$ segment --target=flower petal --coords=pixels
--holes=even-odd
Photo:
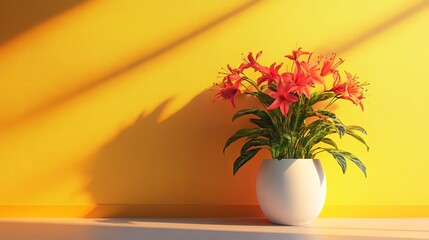
[[[234,97],[236,96],[232,96],[230,99],[230,102],[233,107],[236,108],[235,99]]]
[[[272,110],[276,109],[280,106],[280,102],[281,103],[279,98],[277,98],[271,105],[267,107],[268,110]]]
[[[287,115],[289,108],[289,104],[290,106],[289,102],[285,101],[283,101],[280,105],[280,109],[283,115],[286,116],[286,113]]]
[[[288,93],[286,96],[286,100],[290,102],[296,102],[298,101],[298,97],[291,93]]]

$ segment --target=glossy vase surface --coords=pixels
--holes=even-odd
[[[304,225],[316,219],[320,213],[324,205],[326,194],[326,181],[324,171],[319,160],[315,159],[265,159],[262,163],[257,176],[257,196],[260,207],[266,216],[274,223],[284,225]]]

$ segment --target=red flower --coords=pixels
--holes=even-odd
[[[269,95],[276,100],[268,107],[267,108],[268,110],[272,110],[276,109],[280,107],[281,112],[285,117],[288,112],[289,108],[291,102],[296,102],[299,100],[298,99],[294,94],[290,92],[291,88],[291,83],[289,82],[285,84],[282,84],[282,82],[278,82],[277,85],[277,92],[271,92]]]
[[[317,83],[325,85],[325,83],[319,71],[320,69],[317,63],[315,62],[310,63],[308,62],[301,62],[300,65],[301,69],[306,76],[311,79],[312,83],[317,82]]]
[[[301,50],[301,48],[297,48],[299,49],[293,51],[292,54],[293,55],[286,55],[284,56],[292,60],[297,61],[298,59],[301,55],[306,55],[311,53],[304,51]]]
[[[261,77],[257,79],[257,84],[258,86],[262,84],[263,82],[268,81],[268,85],[271,85],[273,81],[278,82],[276,83],[280,82],[281,78],[280,74],[278,72],[279,70],[283,64],[284,63],[280,63],[280,64],[276,66],[276,63],[273,63],[270,67],[269,69],[268,69],[264,67],[260,68],[259,72],[260,71],[262,75]]]
[[[226,75],[224,79],[224,81],[235,82],[233,81],[238,81],[240,84],[243,79],[244,78],[237,73],[232,73],[227,75]]]
[[[219,98],[223,98],[224,100],[229,99],[232,106],[235,107],[236,107],[235,103],[235,99],[234,99],[237,94],[241,93],[241,90],[239,89],[240,83],[240,81],[236,81],[234,85],[231,81],[226,80],[221,84],[217,84],[217,86],[221,87],[221,90],[214,96],[214,100],[218,99]]]
[[[256,60],[262,55],[262,51],[261,51],[257,53],[256,58],[253,57],[253,53],[251,52],[250,51],[248,55],[246,60],[245,58],[244,61],[240,66],[239,69],[241,72],[245,69],[252,68],[256,71],[259,71],[263,66],[260,65]]]
[[[356,81],[356,77],[351,75],[351,74],[346,72],[347,80],[347,81],[342,83],[339,74],[335,74],[335,80],[333,88],[329,91],[331,91],[338,95],[338,97],[344,99],[349,100],[355,104],[360,106],[363,111],[364,107],[362,101],[364,97],[363,92],[363,86],[367,85],[365,84],[367,83],[360,83]]]
[[[323,77],[335,72],[336,71],[335,69],[344,62],[344,60],[340,58],[335,64],[334,61],[335,63],[336,54],[334,53],[333,52],[330,58],[322,56],[320,58],[322,58],[323,61],[321,70],[320,74],[322,78]],[[320,59],[319,60],[319,65],[320,63]]]
[[[223,79],[221,86],[223,83],[228,82],[229,85],[233,85],[234,82],[238,82],[237,85],[238,87],[240,84],[244,77],[240,75],[243,72],[239,69],[232,68],[228,63],[227,67],[230,73],[219,72],[222,74],[226,75]],[[218,83],[217,85],[219,85]]]
[[[332,89],[328,90],[333,92],[338,95],[339,95],[343,94],[346,90],[346,83],[342,83],[341,81],[341,77],[338,71],[336,71],[333,73],[334,79],[334,81]]]
[[[228,63],[227,66],[228,70],[232,73],[241,74],[242,73],[242,69],[238,68],[239,69],[232,68]]]
[[[311,94],[310,91],[309,87],[315,86],[314,85],[313,80],[305,74],[305,72],[301,70],[301,65],[299,62],[295,62],[295,64],[294,73],[287,72],[282,74],[282,78],[287,82],[289,82],[293,83],[291,87],[291,91],[296,93],[300,96],[303,94],[305,94],[309,99]]]

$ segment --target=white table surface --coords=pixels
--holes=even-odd
[[[33,218],[21,218],[0,219],[0,240],[42,239],[46,240],[57,239],[74,239],[84,240],[88,239],[103,240],[119,239],[123,240],[146,239],[162,239],[177,240],[186,239],[191,240],[196,239],[215,240],[230,239],[234,240],[243,239],[262,239],[266,240],[277,239],[306,240],[333,239],[358,240],[415,239],[429,239],[429,218],[319,218],[309,225],[301,226],[283,226],[271,224],[267,219],[261,218],[196,218],[150,219],[146,218],[132,219],[117,218],[93,219],[64,218],[60,219],[52,218],[37,219]]]

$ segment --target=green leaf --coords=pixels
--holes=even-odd
[[[304,121],[307,117],[307,109],[302,106],[298,109],[297,114],[295,121],[291,121],[291,125],[294,126],[293,130],[295,131],[299,131],[302,127],[304,123]]]
[[[246,142],[241,149],[241,154],[244,154],[249,148],[259,146],[269,146],[269,141],[265,139],[255,138],[253,138]]]
[[[325,120],[321,119],[320,119],[311,123],[304,128],[304,134],[306,139],[309,140],[315,135],[319,133],[317,132],[324,131],[330,133],[334,131],[331,123]]]
[[[283,139],[288,143],[290,143],[296,139],[296,136],[294,136],[294,133],[288,131],[288,132],[283,134]]]
[[[322,142],[330,145],[336,148],[337,150],[338,148],[337,144],[332,140],[333,139],[328,138],[322,138],[321,141]]]
[[[317,101],[320,96],[320,93],[318,92],[313,92],[310,96],[309,102],[308,100],[310,106],[314,105]]]
[[[262,128],[267,128],[275,130],[273,129],[275,129],[273,124],[272,123],[271,119],[257,119],[253,118],[249,120],[249,121]]]
[[[238,170],[248,161],[256,155],[261,149],[262,148],[255,148],[248,151],[243,154],[242,154],[235,160],[233,170],[233,174],[235,175]]]
[[[316,120],[305,127],[307,130],[311,130],[312,129],[318,125],[321,124],[325,124],[325,121],[318,119],[320,120]]]
[[[279,159],[283,158],[281,156],[283,151],[281,150],[284,150],[284,146],[280,142],[276,142],[271,144],[270,149],[272,156],[273,159]]]
[[[302,128],[304,124],[304,120],[308,117],[309,117],[309,113],[314,112],[312,108],[306,104],[306,97],[301,97],[300,96],[298,102],[295,102],[291,103],[290,108],[290,123],[289,121],[290,130],[293,131],[297,132]]]
[[[346,132],[346,129],[344,125],[340,124],[334,124],[335,127],[338,133],[340,138],[342,138]]]
[[[335,114],[326,110],[318,110],[317,112],[325,116],[329,117],[332,121],[341,139],[343,137],[346,132],[346,127]]]
[[[361,169],[365,176],[366,178],[367,176],[366,169],[365,165],[361,162],[359,158],[358,158],[352,154],[348,152],[344,151],[342,151],[343,156],[344,156],[350,160],[354,163]]]
[[[331,133],[331,128],[333,128],[329,125],[323,124],[325,125],[319,125],[316,127],[310,130],[310,131],[306,137],[304,139],[303,144],[303,148],[306,149],[307,152],[316,144],[320,142],[321,140],[325,138],[325,136]]]
[[[272,84],[268,86],[269,89],[274,92],[277,92],[277,88],[276,84],[272,83]]]
[[[310,107],[310,109],[309,107],[306,113],[305,118],[316,116],[318,116],[314,113],[316,112]]]
[[[281,152],[280,147],[281,149],[281,144],[276,142],[276,143],[271,144],[270,151],[271,151],[271,155],[273,158],[274,159],[278,159],[280,155]]]
[[[271,103],[275,100],[267,94],[266,94],[262,92],[258,92],[257,91],[256,96],[262,104],[267,105],[265,106],[271,105]]]
[[[329,111],[325,110],[318,109],[320,110],[316,111],[320,114],[321,114],[328,117],[333,120],[334,123],[338,124],[342,124],[342,122],[338,119],[340,118],[337,118],[336,114],[333,113]]]
[[[345,171],[346,172],[347,165],[345,157],[337,150],[335,149],[326,149],[336,160],[340,166],[344,175]]]
[[[309,104],[311,106],[317,103],[318,102],[326,100],[335,96],[336,95],[332,92],[324,92],[320,93],[316,92],[313,92],[310,97]]]
[[[241,138],[246,137],[250,137],[267,136],[267,130],[260,128],[245,128],[239,130],[227,140],[225,145],[223,149],[223,152],[225,152],[226,148],[232,143]]]
[[[261,118],[263,118],[267,116],[269,117],[267,113],[264,111],[258,108],[250,108],[248,109],[244,109],[239,111],[233,116],[232,121],[233,121],[238,118],[245,115],[252,114],[257,116]]]
[[[317,154],[321,153],[325,151],[328,151],[324,148],[319,147],[311,149],[311,151],[309,151],[307,157],[305,158],[310,158],[315,159]]]
[[[274,99],[265,93],[264,93],[260,91],[256,93],[255,94],[255,95],[263,105],[267,107],[273,103],[274,101]],[[269,111],[273,117],[272,121],[275,122],[275,119],[282,119],[283,117],[279,108],[272,110]]]
[[[260,118],[261,119],[256,119],[254,118],[250,119],[251,122],[262,128],[276,129],[271,118],[269,114],[265,111],[258,108],[250,108],[248,109],[244,109],[239,111],[233,116],[232,121],[233,121],[238,118],[245,115],[252,114]]]
[[[358,166],[364,174],[366,178],[367,177],[365,165],[360,161],[361,160],[349,152],[341,150],[333,149],[324,149],[327,151],[335,158],[340,165],[343,170],[343,173],[345,173],[346,166],[345,163],[345,158],[349,159],[350,160]]]
[[[349,135],[353,137],[362,143],[367,147],[367,151],[369,151],[369,147],[361,136],[358,135],[351,130],[349,128],[348,130],[347,128],[346,133]]]
[[[366,136],[367,134],[367,133],[365,129],[359,126],[352,125],[350,126],[345,127],[348,129],[359,131],[365,134]]]

